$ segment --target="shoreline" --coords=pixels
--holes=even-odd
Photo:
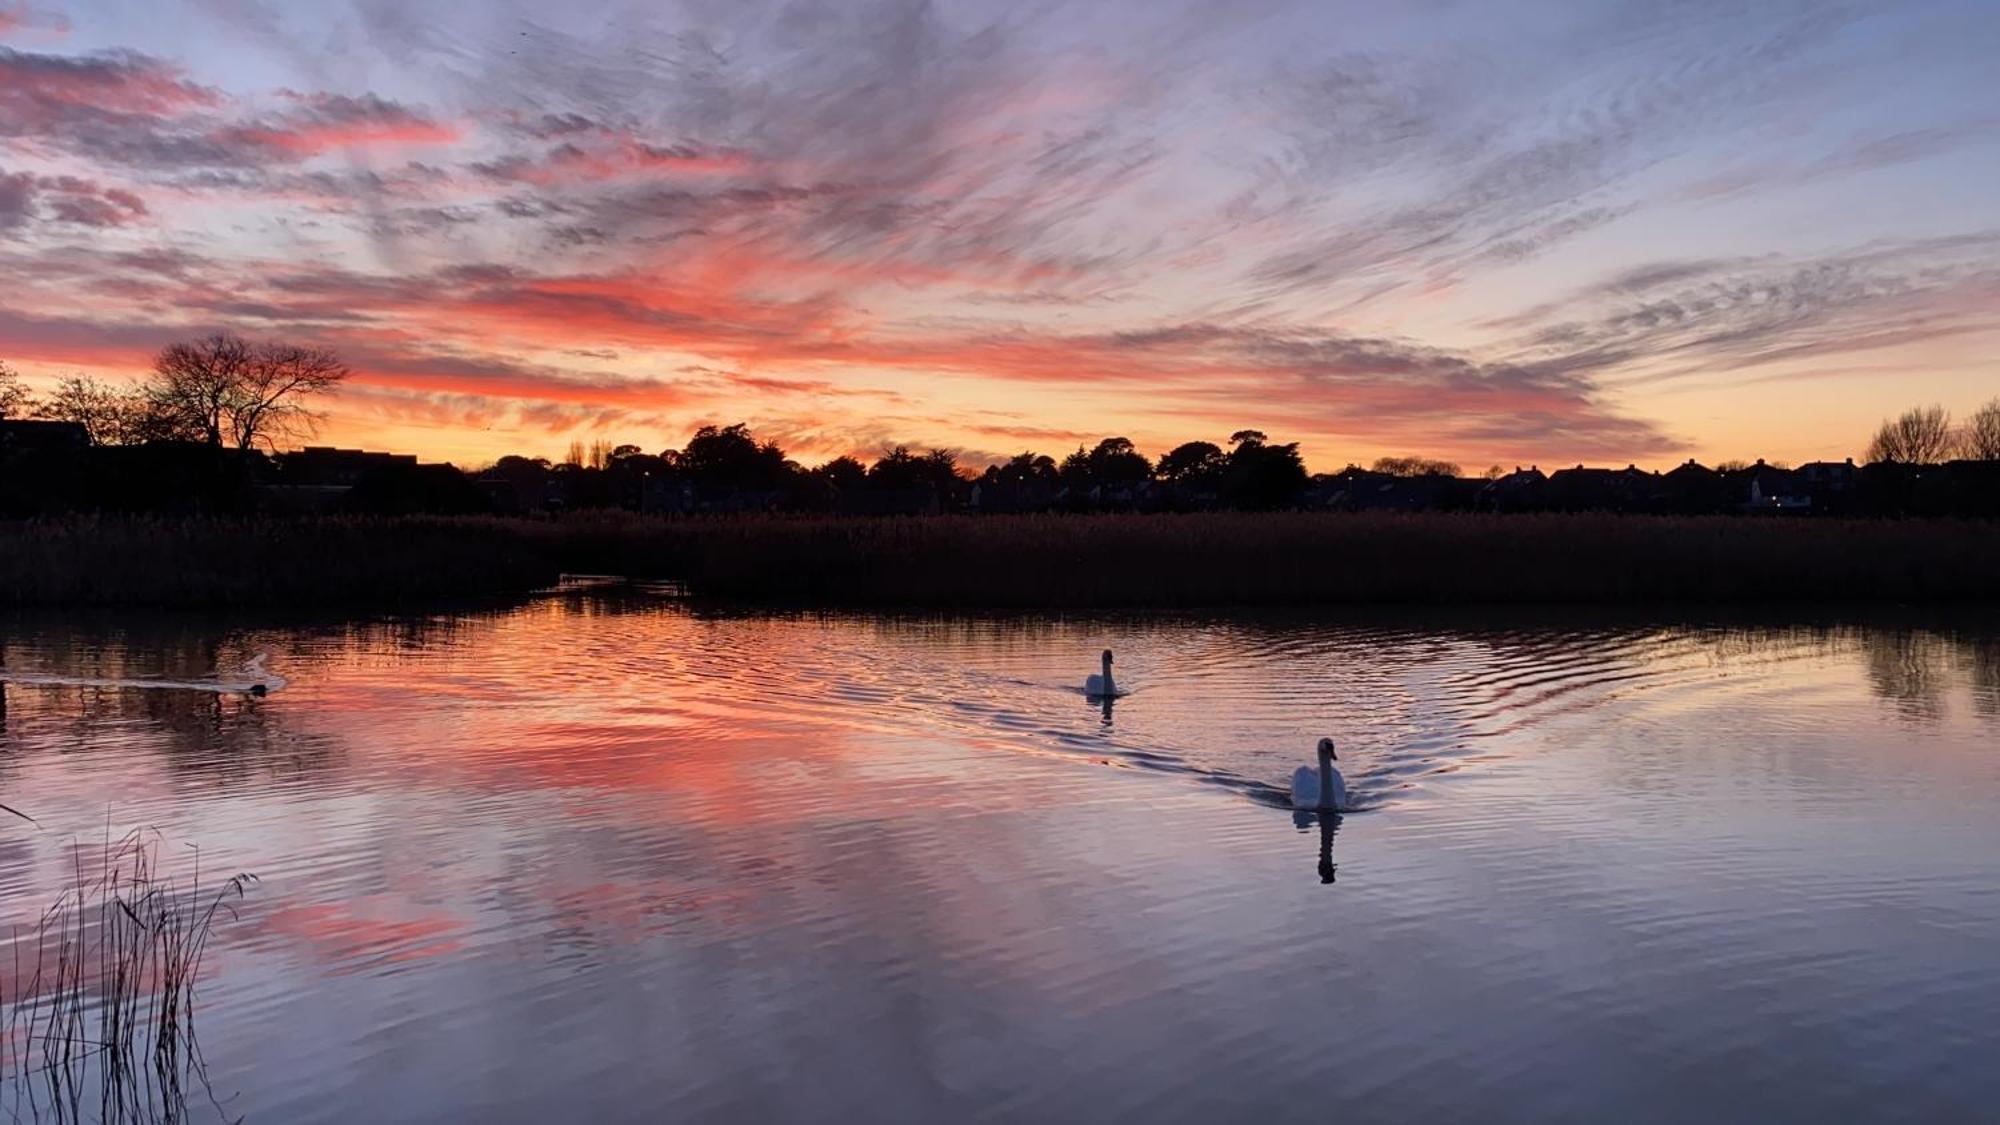
[[[941,516],[894,518],[759,516],[680,518],[587,513],[557,518],[442,517],[184,518],[93,516],[0,523],[0,606],[209,608],[291,606],[383,608],[455,598],[523,594],[552,587],[565,575],[593,574],[680,584],[696,600],[790,608],[1040,611],[1399,605],[1543,605],[1933,603],[2000,601],[2000,521],[1972,519],[1849,520],[1570,514],[1502,515],[1281,512],[1130,515]]]

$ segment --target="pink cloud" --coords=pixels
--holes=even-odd
[[[273,150],[297,159],[341,149],[453,144],[464,135],[460,126],[438,121],[415,109],[372,95],[357,97],[325,94],[287,94],[295,108],[268,119],[221,129],[215,139],[228,146]]]
[[[22,0],[12,3],[0,4],[0,37],[6,37],[24,31],[49,33],[55,36],[67,35],[71,30],[71,24],[68,18],[59,12],[38,9]]]
[[[83,109],[95,112],[164,115],[218,105],[220,98],[213,89],[188,81],[180,69],[137,52],[117,51],[74,57],[27,53],[0,48],[0,122],[15,129],[60,121],[62,109]]]
[[[71,176],[54,177],[0,172],[0,230],[22,227],[35,220],[95,228],[126,226],[148,217],[149,211],[143,200],[129,190],[101,185],[93,181]]]
[[[547,187],[565,182],[598,181],[638,175],[727,175],[745,173],[755,166],[748,155],[737,151],[649,143],[629,134],[599,137],[581,141],[566,141],[535,157],[515,156],[476,165],[478,172],[493,179]]]

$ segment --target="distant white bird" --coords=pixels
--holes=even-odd
[[[1301,766],[1294,772],[1292,784],[1292,802],[1295,809],[1338,812],[1348,808],[1348,798],[1344,779],[1333,763],[1336,757],[1332,740],[1323,737],[1317,745],[1319,767]]]
[[[261,652],[248,659],[244,666],[244,671],[251,679],[246,691],[251,695],[261,697],[273,691],[283,688],[287,682],[285,677],[269,672],[265,665],[269,654]]]
[[[1084,690],[1086,695],[1095,698],[1106,698],[1118,695],[1112,672],[1113,653],[1107,648],[1102,654],[1102,674],[1092,674],[1086,678]]]

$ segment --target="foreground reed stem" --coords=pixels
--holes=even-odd
[[[107,834],[94,868],[87,868],[84,848],[74,849],[72,883],[32,927],[13,926],[7,962],[12,969],[0,991],[0,1109],[16,1120],[71,1122],[176,1122],[186,1120],[189,1091],[207,1088],[205,1065],[194,1037],[196,985],[215,924],[256,878],[240,873],[214,886],[203,886],[198,854],[186,885],[159,870],[156,838],[136,831],[114,839]]]

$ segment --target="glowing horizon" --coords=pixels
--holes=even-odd
[[[574,440],[678,447],[698,424],[745,422],[807,463],[904,444],[957,449],[969,463],[1128,436],[1146,453],[1251,427],[1299,443],[1315,471],[1407,453],[1483,468],[1857,456],[1880,418],[1934,400],[1962,416],[2000,391],[1999,130],[1986,74],[2000,26],[1964,0],[1838,7],[1812,3],[1613,8],[1535,0],[1386,12],[1371,6],[1082,3],[1001,15],[974,3],[568,4],[407,5],[0,0],[0,356],[40,389],[69,372],[129,378],[169,341],[216,330],[332,346],[357,369],[313,443],[388,449],[475,465],[508,452],[556,457]]]

